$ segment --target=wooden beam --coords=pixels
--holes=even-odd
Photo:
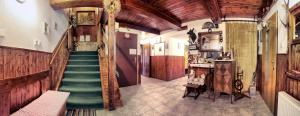
[[[152,28],[147,27],[137,24],[130,22],[129,22],[122,20],[118,20],[118,19],[115,21],[119,22],[119,26],[122,27],[126,27],[138,30],[147,32],[155,34],[160,35],[160,30],[159,30]]]
[[[212,20],[214,23],[218,23],[220,22],[222,17],[222,13],[220,7],[218,3],[218,0],[208,0],[205,2],[210,15]]]
[[[50,5],[55,9],[63,9],[67,8],[80,7],[103,7],[102,0],[50,0]]]
[[[168,26],[169,26],[174,29],[180,29],[181,27],[181,20],[166,14],[166,13],[163,12],[158,10],[158,9],[154,7],[139,0],[127,0],[122,3],[122,9],[131,10],[132,12],[136,12],[138,14],[144,14],[149,16],[152,17],[158,18],[166,22]]]

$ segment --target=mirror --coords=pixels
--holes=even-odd
[[[222,49],[222,44],[221,44],[223,41],[222,32],[220,31],[216,31],[218,32],[202,32],[198,33],[198,46],[200,51],[217,52],[221,52],[223,48]]]

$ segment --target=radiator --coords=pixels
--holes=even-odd
[[[280,93],[279,91],[278,98],[278,105],[277,116],[300,116],[300,101],[297,100],[285,92],[281,91]]]

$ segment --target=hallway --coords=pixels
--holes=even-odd
[[[184,91],[184,86],[181,86],[186,83],[186,78],[181,78],[168,82],[146,77],[142,77],[142,84],[137,86],[132,86],[128,87],[120,88],[124,105],[123,107],[111,112],[103,110],[97,112],[97,116],[136,116],[201,116],[264,116],[273,116],[259,94],[255,96],[250,99],[245,98],[234,103],[235,104],[230,104],[229,97],[225,95],[218,98],[217,97],[215,102],[207,98],[207,95],[203,94],[199,96],[197,101],[190,97],[182,98]]]

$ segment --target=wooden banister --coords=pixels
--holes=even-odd
[[[54,50],[52,57],[49,64],[50,64],[51,76],[51,77],[53,81],[51,81],[51,88],[54,90],[58,90],[59,87],[63,76],[64,70],[65,72],[65,67],[67,64],[67,63],[71,49],[73,49],[73,43],[74,45],[72,38],[72,25],[70,25],[67,29],[63,35],[61,39]]]

